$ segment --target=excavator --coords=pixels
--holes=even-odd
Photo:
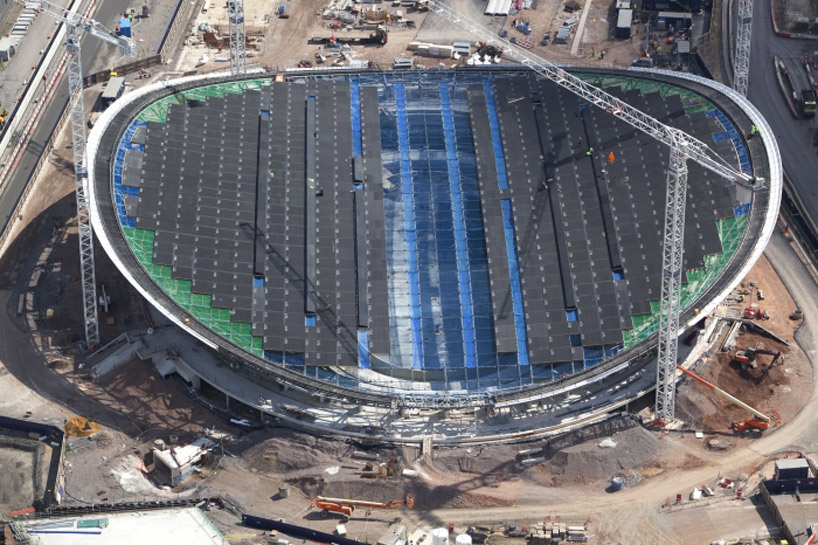
[[[323,516],[327,516],[332,513],[336,513],[341,515],[345,522],[349,520],[356,507],[367,507],[370,511],[374,508],[385,509],[393,509],[403,505],[408,509],[413,509],[414,505],[414,494],[409,493],[404,500],[398,500],[387,502],[378,502],[362,500],[326,497],[318,496],[311,503],[310,508],[317,507],[322,511]]]
[[[712,390],[717,394],[730,402],[735,404],[753,414],[754,416],[740,422],[733,422],[731,428],[738,433],[742,433],[750,431],[761,432],[769,428],[771,424],[776,425],[780,422],[780,416],[774,412],[769,416],[741,401],[725,391],[702,378],[691,371],[677,364],[677,368],[685,374]]]
[[[742,369],[746,369],[749,366],[756,370],[758,366],[757,359],[757,355],[768,355],[773,357],[767,369],[774,367],[776,363],[782,356],[781,352],[779,351],[774,352],[769,350],[750,347],[745,350],[736,352],[733,359],[742,366]]]

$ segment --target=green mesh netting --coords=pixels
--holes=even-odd
[[[748,216],[742,216],[717,220],[717,228],[723,249],[722,253],[706,256],[704,260],[705,264],[704,268],[685,271],[686,281],[682,286],[681,297],[682,308],[687,308],[715,281],[729,261],[742,239]],[[632,347],[645,339],[658,330],[659,314],[659,301],[651,301],[651,314],[632,316],[633,329],[623,331],[624,344],[626,349]]]
[[[638,90],[644,95],[657,92],[663,97],[675,95],[679,96],[688,114],[707,112],[717,108],[713,104],[695,93],[666,83],[629,77],[599,74],[575,73],[575,75],[587,82],[598,87],[620,87],[624,91]]]
[[[734,253],[742,237],[748,216],[717,220],[717,226],[723,249],[722,253],[705,257],[705,268],[685,271],[686,283],[682,286],[681,299],[682,308],[689,307],[718,277]],[[696,93],[667,83],[624,76],[601,74],[575,73],[579,77],[589,83],[603,88],[610,87],[619,87],[624,91],[639,90],[641,94],[658,93],[663,97],[675,95],[679,96],[687,114],[703,113],[717,109],[715,105]],[[624,347],[629,348],[644,340],[657,331],[659,319],[659,301],[651,301],[651,314],[632,316],[633,329],[623,331]]]
[[[247,90],[257,90],[264,86],[269,86],[271,82],[270,78],[264,78],[208,85],[180,92],[163,98],[146,107],[137,117],[138,120],[165,123],[170,105],[183,105],[188,100],[205,100],[209,97],[222,97],[227,93],[240,94]]]
[[[262,338],[252,336],[250,323],[232,322],[229,309],[212,307],[210,295],[192,292],[192,282],[172,278],[172,267],[153,264],[152,259],[154,233],[150,231],[122,226],[124,233],[135,255],[146,271],[166,293],[198,320],[218,334],[239,346],[259,356],[263,355]],[[720,274],[732,256],[743,235],[747,216],[717,220],[717,226],[723,249],[722,253],[705,257],[705,268],[686,271],[686,282],[682,288],[681,300],[683,308],[693,303]],[[688,114],[701,113],[716,109],[715,105],[693,92],[665,83],[624,76],[580,73],[575,74],[589,83],[603,88],[616,86],[626,90],[639,90],[643,95],[656,92],[664,96],[679,95]],[[166,122],[168,110],[171,104],[183,105],[188,100],[205,100],[209,97],[222,97],[227,93],[239,94],[249,89],[255,90],[271,84],[269,77],[249,80],[209,85],[182,92],[164,98],[146,107],[136,119],[162,123]],[[659,301],[651,301],[651,314],[632,316],[633,328],[622,332],[626,349],[646,339],[658,329]]]
[[[242,322],[233,322],[229,309],[213,307],[211,295],[192,292],[192,281],[176,279],[172,277],[172,268],[164,265],[157,265],[152,262],[154,235],[153,231],[123,226],[123,233],[138,261],[165,293],[207,327],[224,338],[260,357],[263,356],[262,338],[252,336],[251,324]]]

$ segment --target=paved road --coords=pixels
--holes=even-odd
[[[27,184],[43,150],[50,140],[55,127],[68,103],[68,94],[67,77],[64,77],[44,113],[42,119],[22,155],[18,166],[5,182],[0,194],[0,232],[4,231]],[[104,61],[110,58],[114,47],[93,37],[85,37],[82,42],[84,74],[92,73],[98,69],[96,60]],[[94,15],[95,19],[110,28],[114,28],[119,15],[132,3],[127,0],[106,0],[100,3]]]
[[[2,83],[0,83],[0,104],[10,111],[15,107],[15,99],[22,94],[26,87],[25,81],[29,80],[32,75],[32,65],[39,65],[42,59],[42,53],[51,40],[51,36],[56,29],[55,20],[45,14],[40,14],[35,18],[33,23],[27,30],[22,46],[15,56],[7,63],[2,72]],[[65,7],[70,0],[52,0],[61,7]]]
[[[616,502],[607,502],[598,490],[580,491],[567,499],[559,488],[542,492],[547,501],[547,511],[559,513],[565,516],[581,516],[588,513],[599,513],[613,509],[637,509],[645,505],[658,506],[670,495],[676,492],[685,492],[710,480],[719,472],[726,474],[751,467],[762,458],[789,449],[815,452],[818,448],[818,374],[815,370],[815,363],[818,356],[818,332],[814,329],[818,321],[818,287],[783,236],[776,232],[767,247],[766,254],[797,304],[804,312],[804,324],[797,332],[796,339],[813,363],[813,391],[802,410],[787,422],[749,445],[736,449],[730,456],[711,459],[691,471],[669,470],[659,479],[648,480],[636,488],[617,493]],[[481,508],[480,517],[484,523],[501,522],[507,520],[524,521],[541,520],[544,510],[542,506],[521,505],[514,507]],[[468,510],[440,509],[431,511],[418,510],[407,513],[406,518],[419,522],[466,524],[474,520],[474,514]]]
[[[767,120],[775,133],[781,153],[784,166],[804,204],[806,214],[818,225],[818,186],[815,182],[818,171],[818,156],[812,144],[812,135],[818,125],[818,117],[811,120],[795,120],[789,110],[778,85],[773,64],[773,54],[783,57],[802,57],[806,48],[811,51],[818,48],[818,42],[776,37],[772,27],[769,1],[754,3],[753,40],[751,52],[749,87],[749,98]],[[746,133],[750,127],[743,127]]]

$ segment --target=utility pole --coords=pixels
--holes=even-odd
[[[242,0],[228,0],[228,7],[229,26],[230,42],[230,67],[231,75],[236,76],[242,75],[246,73],[246,47],[245,16]]]

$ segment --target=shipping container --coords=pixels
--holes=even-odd
[[[128,18],[121,18],[119,24],[119,32],[121,36],[128,37],[132,37],[131,28],[131,20]]]
[[[806,459],[802,458],[790,459],[777,460],[775,463],[775,474],[774,478],[777,480],[792,479],[803,479],[809,477],[809,465]]]
[[[103,109],[107,107],[123,95],[125,84],[125,79],[122,77],[111,77],[107,83],[105,88],[102,93],[100,98]]]
[[[629,9],[620,9],[618,13],[617,24],[615,34],[618,39],[628,39],[631,35],[631,28],[633,16],[633,10]]]

